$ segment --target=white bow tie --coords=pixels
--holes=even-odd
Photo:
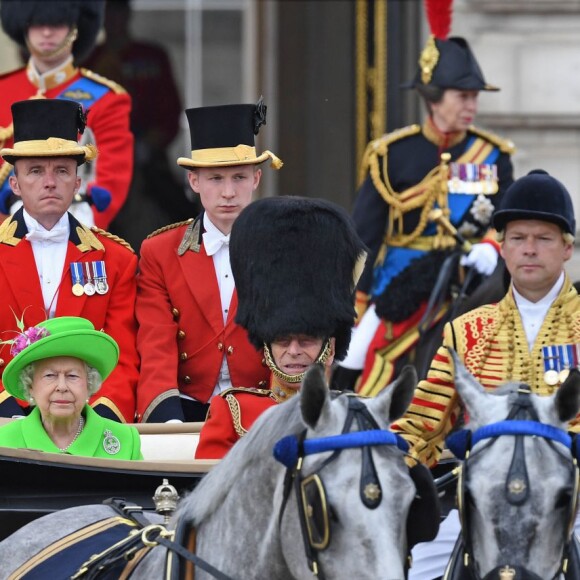
[[[229,246],[229,236],[218,236],[212,235],[207,232],[203,234],[203,240],[205,249],[208,256],[212,256],[220,250],[224,246]]]
[[[68,241],[69,237],[69,233],[67,229],[63,228],[55,229],[49,231],[45,230],[34,230],[28,233],[26,237],[30,242],[37,241],[48,241],[54,243],[60,243],[64,241]]]

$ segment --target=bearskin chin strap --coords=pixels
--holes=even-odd
[[[272,355],[270,347],[271,346],[264,342],[264,356],[267,366],[276,377],[292,384],[301,383],[305,376],[305,372],[295,375],[290,375],[283,372],[277,365]],[[325,343],[313,364],[320,364],[324,365],[327,361],[332,351],[332,344],[330,338],[326,339]]]

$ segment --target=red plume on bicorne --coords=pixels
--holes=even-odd
[[[432,35],[441,40],[446,40],[449,34],[451,26],[452,6],[452,0],[424,0],[427,18]]]

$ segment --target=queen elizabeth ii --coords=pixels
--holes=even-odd
[[[66,453],[74,455],[123,459],[142,459],[139,434],[135,428],[99,416],[88,404],[89,397],[98,391],[102,383],[116,366],[119,356],[118,344],[104,332],[96,331],[91,321],[78,317],[60,317],[48,320],[21,332],[12,342],[11,351],[14,357],[7,366],[2,377],[5,390],[15,397],[30,403],[32,410],[28,416],[0,427],[0,446],[15,448],[28,448],[55,453]]]

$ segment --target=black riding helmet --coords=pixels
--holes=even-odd
[[[515,181],[507,190],[499,207],[492,217],[492,226],[499,231],[504,231],[506,224],[510,221],[525,219],[545,221],[557,224],[565,232],[575,236],[576,230],[576,225],[573,206],[570,194],[562,183],[543,170],[538,169]]]

